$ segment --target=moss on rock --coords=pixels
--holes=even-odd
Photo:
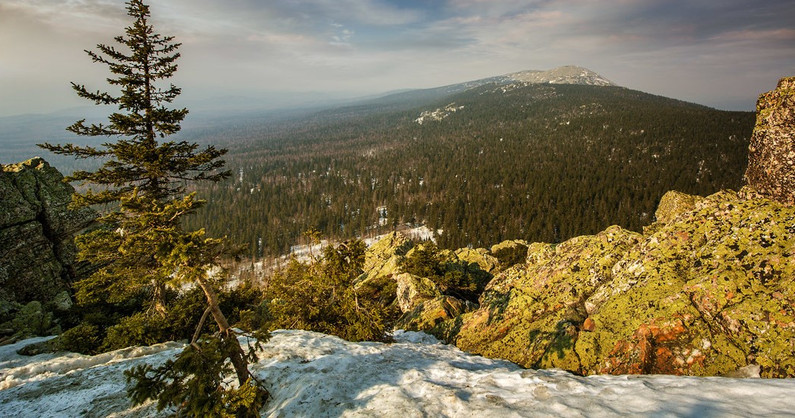
[[[462,315],[459,334],[447,338],[466,351],[507,359],[527,367],[556,367],[583,374],[604,373],[655,373],[701,375],[727,375],[744,368],[759,366],[763,377],[795,376],[795,243],[795,209],[768,199],[745,199],[733,191],[723,191],[703,199],[673,194],[666,200],[679,202],[641,235],[614,226],[596,235],[573,238],[557,246],[536,243],[529,246],[527,264],[516,266],[497,275],[486,287],[479,310]]]
[[[549,246],[531,245],[529,251],[533,253],[528,264],[513,267],[499,274],[490,282],[480,300],[480,309],[464,318],[461,330],[455,338],[456,344],[462,349],[492,357],[505,358],[527,367],[547,366],[577,369],[576,364],[569,367],[559,364],[570,362],[569,355],[576,341],[578,330],[587,317],[584,302],[602,282],[610,280],[612,266],[617,262],[623,250],[639,241],[640,235],[614,226],[596,235],[576,237],[557,246],[554,250]]]
[[[425,300],[417,304],[412,310],[407,312],[397,321],[396,328],[413,331],[422,331],[434,336],[441,340],[448,340],[458,333],[462,322],[463,314],[473,310],[477,306],[470,303],[451,296],[441,295],[431,299]]]

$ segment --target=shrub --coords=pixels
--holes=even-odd
[[[100,330],[97,326],[87,322],[83,322],[66,331],[59,336],[55,345],[58,350],[70,351],[85,354],[91,355],[99,353],[102,342]]]
[[[515,265],[525,263],[528,249],[526,245],[516,245],[514,246],[508,246],[497,249],[493,254],[498,260],[502,270],[506,269]]]
[[[172,328],[170,321],[166,318],[145,313],[138,313],[131,316],[123,318],[119,323],[108,328],[103,344],[103,348],[107,351],[138,345],[150,345],[166,341],[173,339]]]
[[[330,246],[326,248],[322,258],[314,263],[306,264],[293,260],[282,270],[275,273],[269,280],[265,291],[268,301],[267,308],[273,319],[272,328],[302,329],[332,334],[351,341],[386,341],[390,339],[386,334],[395,316],[393,310],[381,302],[390,298],[386,293],[380,293],[373,287],[356,288],[354,282],[362,271],[365,247],[361,241],[345,242],[335,248]],[[393,290],[391,298],[395,299]]]
[[[416,246],[401,262],[400,267],[404,272],[429,279],[435,283],[443,294],[474,302],[478,299],[490,277],[489,273],[484,271],[475,263],[469,263],[458,260],[446,260],[432,241]]]
[[[134,404],[140,404],[150,399],[156,399],[158,412],[168,407],[176,410],[178,416],[213,417],[259,417],[259,411],[268,399],[268,392],[252,376],[242,385],[236,387],[224,381],[224,377],[232,373],[232,367],[228,360],[231,351],[241,349],[235,338],[221,338],[214,336],[204,338],[190,345],[173,360],[169,360],[161,366],[141,365],[124,372],[131,385],[127,392]],[[247,356],[250,361],[256,360],[255,352],[258,344],[251,346]]]

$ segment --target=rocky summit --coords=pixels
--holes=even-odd
[[[429,332],[471,353],[509,360],[529,368],[558,368],[582,374],[760,375],[766,377],[795,377],[795,289],[795,209],[769,198],[744,198],[744,194],[724,190],[706,198],[671,192],[662,199],[656,221],[639,234],[614,226],[592,236],[580,236],[558,244],[533,243],[522,247],[526,255],[520,264],[499,264],[491,270],[494,274],[479,299],[479,305],[468,304],[448,295],[440,295],[427,280],[402,274],[396,263],[388,261],[390,243],[396,243],[393,258],[405,251],[405,242],[390,236],[377,247],[382,261],[369,267],[379,275],[393,274],[403,290],[413,285],[412,297],[403,297],[401,327]],[[497,260],[489,249],[468,250],[448,253],[447,257],[470,257],[473,261]]]
[[[96,216],[92,209],[73,210],[68,207],[74,192],[73,187],[63,181],[63,175],[41,158],[34,158],[18,164],[3,165],[0,174],[0,301],[4,306],[10,303],[27,303],[32,301],[49,302],[58,299],[63,299],[63,295],[59,296],[80,274],[75,258],[74,236],[90,224]],[[68,296],[62,302],[68,304]]]
[[[762,195],[773,198],[790,205],[795,205],[795,77],[788,77],[780,80],[776,89],[761,95],[757,103],[757,122],[749,147],[749,163],[745,176],[747,183]]]
[[[505,77],[516,82],[520,82],[532,84],[540,84],[544,83],[555,84],[572,84],[602,86],[614,86],[615,84],[598,74],[585,68],[570,65],[544,71],[535,70],[523,71],[506,75]]]
[[[527,367],[559,368],[578,373],[724,375],[757,366],[765,377],[795,376],[795,289],[791,286],[795,271],[795,210],[769,199],[744,200],[735,192],[725,191],[696,201],[691,208],[684,204],[679,214],[668,213],[668,222],[659,221],[638,234],[614,226],[594,236],[578,237],[555,246],[539,245],[529,251],[527,263],[496,276],[482,296],[480,309],[463,316],[461,330],[452,340],[463,350],[511,360]]]

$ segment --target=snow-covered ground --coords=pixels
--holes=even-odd
[[[469,355],[421,333],[397,332],[394,344],[347,342],[335,337],[304,331],[277,331],[260,354],[261,361],[251,368],[266,383],[274,397],[263,412],[263,416],[284,417],[392,416],[401,418],[435,416],[464,417],[575,416],[785,416],[795,414],[795,380],[779,380],[650,376],[602,376],[580,377],[558,370],[525,370],[511,363]],[[143,348],[130,348],[92,357],[73,354],[48,354],[31,357],[18,356],[15,350],[37,339],[0,348],[0,416],[29,417],[111,416],[118,417],[158,416],[152,404],[132,409],[126,399],[123,371],[137,364],[162,362],[180,351],[181,344],[169,343]]]

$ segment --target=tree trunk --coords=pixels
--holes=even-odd
[[[166,291],[165,284],[160,282],[156,280],[152,280],[152,302],[151,309],[156,313],[162,318],[165,318],[167,314],[167,310],[165,301],[165,297]]]
[[[202,279],[198,279],[197,282],[205,294],[208,302],[208,307],[219,328],[221,337],[225,342],[234,347],[229,354],[232,363],[237,375],[240,387],[246,383],[250,376],[248,369],[248,365],[242,349],[236,336],[232,331],[228,322],[224,315],[220,309],[216,293],[212,287]]]

